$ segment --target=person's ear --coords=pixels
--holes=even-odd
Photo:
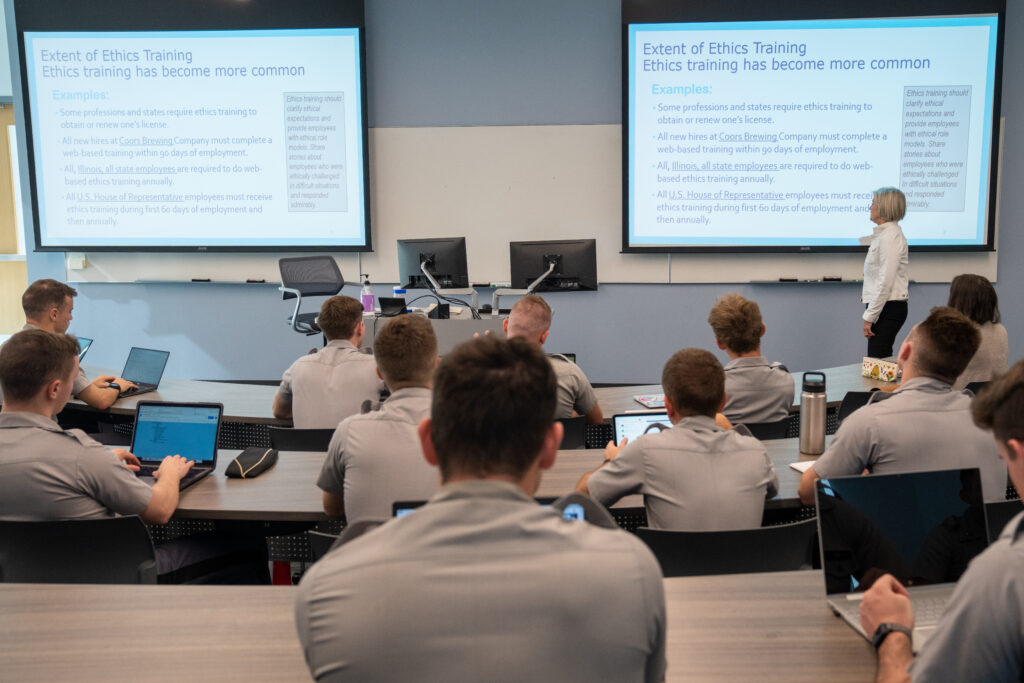
[[[564,434],[564,428],[562,423],[557,421],[552,423],[547,432],[543,443],[538,463],[540,470],[546,470],[552,467],[556,459],[558,449],[561,444]]]
[[[673,403],[667,394],[665,394],[663,400],[665,410],[668,415],[671,422],[675,422],[677,414],[676,409]]]
[[[438,460],[436,450],[432,441],[431,432],[431,425],[432,423],[430,418],[424,418],[419,424],[417,430],[424,458],[431,466],[438,467]]]
[[[762,337],[765,335],[766,331],[766,324],[762,323],[760,335]]]
[[[506,336],[508,335],[508,331],[510,318],[508,317],[507,317],[502,320],[502,326],[503,332]]]
[[[542,344],[543,345],[548,337],[550,330],[545,330],[541,335],[539,339],[541,345]]]
[[[1010,439],[1005,442],[1007,456],[1012,461],[1016,461],[1024,459],[1024,442],[1017,439]]]
[[[723,391],[723,396],[720,404],[716,412],[718,413],[722,413],[727,402],[728,397],[727,392]]]
[[[716,337],[715,341],[717,345],[720,350],[726,350],[726,345],[721,340]]]
[[[382,380],[384,379],[380,369],[378,366],[376,369],[376,374],[378,378]]]

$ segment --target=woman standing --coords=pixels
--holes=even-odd
[[[997,375],[1006,372],[1008,365],[1008,337],[1006,329],[1000,322],[997,293],[989,280],[983,276],[972,274],[961,274],[952,280],[947,305],[958,310],[980,326],[981,342],[975,354],[954,385],[954,389],[961,390],[970,382],[993,380]]]
[[[867,356],[875,358],[884,358],[892,355],[894,342],[908,315],[908,248],[906,239],[898,223],[906,214],[906,197],[898,188],[885,187],[875,191],[870,210],[870,218],[876,225],[872,234],[864,265],[862,301],[867,307],[863,315],[863,334],[868,340]]]

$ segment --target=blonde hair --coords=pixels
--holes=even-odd
[[[512,308],[509,316],[508,337],[521,337],[533,342],[539,342],[541,337],[550,327],[552,319],[552,310],[545,300],[538,295],[530,294],[519,300]]]
[[[906,198],[903,192],[897,188],[893,187],[883,187],[874,191],[874,198],[876,201],[880,217],[886,221],[897,222],[903,219],[906,214]]]

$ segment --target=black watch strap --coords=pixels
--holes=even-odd
[[[912,644],[912,629],[902,624],[891,622],[882,622],[876,629],[871,640],[872,644],[876,650],[879,648],[888,635],[894,632],[899,632],[905,634]]]

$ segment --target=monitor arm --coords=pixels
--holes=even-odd
[[[492,310],[496,313],[499,309],[499,298],[503,296],[518,295],[523,296],[531,294],[548,276],[550,276],[558,265],[559,259],[557,255],[545,256],[548,266],[547,270],[528,285],[526,289],[495,289],[492,295]]]

